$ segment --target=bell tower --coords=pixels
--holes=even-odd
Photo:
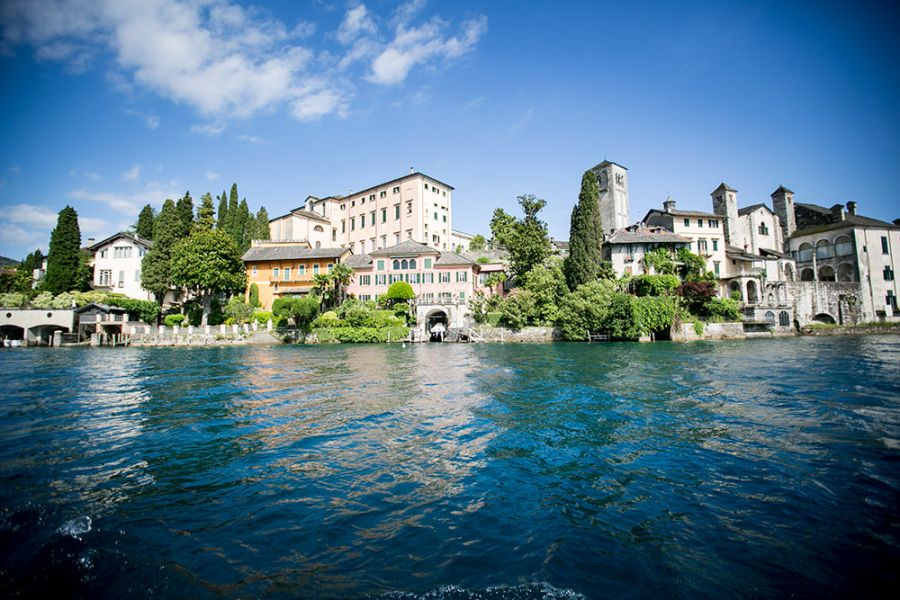
[[[629,208],[628,175],[626,167],[610,161],[606,160],[593,167],[591,171],[596,176],[599,190],[599,202],[602,225],[604,235],[608,235],[618,229],[628,226],[629,222],[628,212]]]

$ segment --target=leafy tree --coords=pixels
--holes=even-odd
[[[172,282],[176,285],[185,287],[200,297],[203,308],[201,326],[205,326],[208,322],[213,296],[220,292],[233,292],[246,289],[246,273],[237,247],[227,234],[216,230],[208,231],[201,230],[172,246],[171,265]]]
[[[536,216],[546,205],[546,201],[529,194],[517,197],[524,214],[524,218],[515,220],[513,227],[504,244],[510,254],[510,267],[516,276],[520,277],[545,260],[550,254],[550,244],[546,224]]]
[[[640,275],[631,279],[631,286],[637,296],[657,296],[668,295],[674,292],[679,286],[681,282],[675,275]]]
[[[167,292],[172,286],[171,267],[170,263],[172,247],[180,240],[184,238],[182,231],[182,222],[179,216],[176,204],[173,200],[167,198],[154,224],[154,243],[142,260],[141,273],[141,284],[143,288],[153,293],[159,303],[163,303]]]
[[[588,332],[597,332],[605,329],[606,320],[612,298],[617,292],[615,282],[608,280],[598,280],[580,286],[564,298],[560,306],[560,313],[557,323],[562,330],[564,337],[569,340],[584,340]]]
[[[249,290],[249,304],[251,308],[257,308],[261,306],[259,299],[259,289],[257,283],[251,283]]]
[[[721,298],[715,297],[709,299],[704,306],[703,309],[709,316],[712,320],[731,321],[736,321],[740,320],[740,302],[730,298]]]
[[[155,216],[154,211],[151,205],[147,204],[140,212],[135,227],[135,232],[138,237],[148,240],[153,240],[153,228]]]
[[[341,263],[337,263],[332,267],[331,274],[331,281],[334,288],[334,297],[337,304],[343,303],[345,296],[345,291],[352,281],[354,270],[350,267]]]
[[[602,259],[601,247],[603,239],[601,217],[599,207],[599,193],[595,175],[589,170],[583,174],[579,199],[573,210],[571,216],[569,247],[570,255],[566,258],[564,270],[569,288],[573,290],[583,284],[597,279]]]
[[[646,266],[652,267],[656,274],[669,274],[674,275],[676,271],[676,266],[671,254],[667,249],[661,247],[645,254],[643,260]]]
[[[253,239],[262,240],[270,240],[269,217],[265,207],[260,207],[260,208],[256,216],[256,223],[257,227],[256,232],[253,237]]]
[[[535,323],[551,324],[556,321],[559,315],[559,304],[568,292],[565,276],[558,262],[554,261],[550,264],[537,265],[520,279],[520,286],[531,293],[534,301],[534,311],[531,320]]]
[[[497,247],[508,248],[511,240],[512,232],[517,219],[501,208],[498,208],[494,210],[490,224],[492,238],[491,242],[492,246]]]
[[[336,305],[331,273],[321,273],[313,275],[313,286],[310,292],[319,298],[323,306],[329,308]]]
[[[471,238],[469,245],[469,250],[474,252],[475,251],[479,251],[484,249],[486,245],[486,241],[484,237],[480,234],[476,234]]]
[[[717,296],[716,286],[712,282],[706,281],[685,281],[676,291],[683,299],[689,311],[693,314],[700,316],[706,316],[706,307],[709,301]]]
[[[538,316],[538,308],[534,293],[530,290],[519,288],[511,293],[504,301],[500,309],[501,315],[501,323],[506,326],[517,330],[535,322]]]
[[[402,281],[396,281],[390,285],[386,294],[382,298],[387,305],[393,305],[402,302],[406,302],[415,298],[415,294],[412,287],[409,283]]]
[[[225,228],[228,233],[236,243],[239,241],[241,233],[236,230],[236,220],[238,219],[239,203],[239,198],[236,183],[233,183],[230,191],[227,214],[227,218],[225,223],[226,227]]]
[[[228,203],[228,198],[226,193],[223,189],[222,195],[218,197],[219,202],[218,206],[216,228],[221,230],[226,229],[227,231]]]
[[[47,264],[47,270],[41,288],[46,291],[56,294],[66,291],[87,289],[91,274],[85,268],[85,262],[81,248],[81,237],[77,213],[72,207],[66,206],[58,215],[57,224],[51,234]]]
[[[239,233],[239,237],[236,241],[242,254],[249,249],[252,238],[256,230],[257,225],[253,217],[250,212],[246,199],[243,198],[239,206],[238,218],[235,227]]]
[[[13,291],[28,294],[32,294],[34,281],[33,276],[34,270],[42,268],[44,259],[44,255],[40,249],[37,249],[28,255],[17,267],[13,285]]]
[[[679,274],[684,281],[697,281],[702,279],[706,270],[706,261],[701,257],[693,253],[686,247],[681,247],[677,253],[677,259],[680,263],[678,267]]]
[[[245,303],[239,295],[235,295],[230,298],[224,310],[226,316],[233,320],[234,323],[241,324],[248,322],[253,314],[254,308],[251,304]]]
[[[211,194],[207,193],[201,197],[201,204],[198,208],[197,215],[197,219],[194,225],[195,230],[211,231],[215,225],[215,210]]]
[[[193,200],[188,190],[185,196],[178,200],[176,207],[180,224],[181,238],[187,237],[190,233],[193,227],[194,217],[194,211]]]
[[[292,320],[296,327],[306,331],[319,314],[319,304],[318,299],[313,296],[308,296],[301,298],[281,298],[273,302],[273,314],[277,316]]]

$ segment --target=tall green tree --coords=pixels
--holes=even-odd
[[[564,271],[569,289],[574,291],[578,286],[598,279],[602,262],[602,225],[599,207],[599,191],[595,175],[589,170],[583,174],[578,202],[573,209],[571,216],[569,243],[569,255],[564,262]]]
[[[138,237],[148,240],[153,240],[153,228],[155,216],[154,211],[151,205],[147,204],[140,212],[135,227],[135,232]]]
[[[16,273],[14,285],[14,291],[21,293],[28,294],[32,293],[34,281],[33,276],[34,270],[42,268],[44,259],[44,255],[40,249],[36,249],[35,251],[29,254],[25,258],[16,269]]]
[[[77,213],[72,207],[67,206],[59,212],[57,224],[51,234],[47,261],[48,265],[41,289],[55,295],[68,291],[82,291],[86,289],[89,277],[85,277],[85,264],[81,249],[81,236]]]
[[[223,189],[222,195],[218,197],[219,202],[218,205],[216,229],[226,229],[226,225],[228,213],[228,198],[226,193]]]
[[[261,240],[270,240],[269,217],[265,207],[260,207],[260,208],[256,215],[257,229],[254,239]]]
[[[250,212],[246,199],[242,199],[238,211],[238,216],[235,222],[235,228],[236,236],[235,240],[242,254],[250,247],[250,242],[253,234],[256,228],[256,224]]]
[[[540,220],[537,215],[546,205],[546,201],[531,194],[527,194],[517,197],[524,214],[523,219],[515,219],[510,232],[505,235],[506,241],[501,241],[510,253],[510,267],[514,274],[519,277],[524,275],[537,265],[541,264],[550,254],[551,250],[546,222]]]
[[[236,226],[236,220],[238,219],[239,205],[239,197],[236,183],[233,183],[230,191],[228,204],[227,217],[225,223],[225,230],[236,242],[240,239],[240,235]]]
[[[178,241],[184,237],[182,233],[182,222],[175,202],[167,198],[154,224],[154,243],[142,260],[141,275],[141,284],[143,288],[153,293],[160,305],[164,302],[166,293],[172,286],[172,282],[170,269],[171,249]]]
[[[182,236],[180,237],[187,237],[190,233],[193,227],[194,217],[194,211],[193,200],[188,190],[185,195],[185,196],[178,200],[176,206],[181,228]]]
[[[227,233],[215,230],[197,230],[191,236],[178,242],[172,249],[171,268],[172,280],[175,285],[183,287],[192,292],[200,298],[203,311],[200,326],[207,325],[214,295],[220,292],[236,292],[244,290],[246,286],[246,272],[237,246]]]
[[[215,225],[215,210],[211,194],[206,192],[201,199],[201,204],[198,208],[197,215],[197,219],[194,226],[194,230],[200,230],[209,231],[213,229]]]
[[[507,248],[517,219],[501,208],[498,208],[494,210],[490,223],[490,227],[492,236],[491,243],[492,247],[498,247]]]

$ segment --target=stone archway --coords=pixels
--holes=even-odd
[[[747,289],[747,302],[750,304],[756,304],[759,298],[758,295],[757,283],[753,280],[748,280],[746,285]]]
[[[2,325],[0,328],[0,338],[7,340],[25,340],[25,329],[22,327],[14,325]]]
[[[816,323],[832,324],[836,324],[835,320],[830,314],[826,313],[819,313],[811,320]]]
[[[743,295],[739,281],[731,281],[729,288],[729,294],[731,297],[736,291],[738,296],[737,300],[743,301]]]
[[[443,341],[445,335],[447,330],[449,321],[447,312],[442,309],[434,309],[427,314],[425,320],[425,332],[432,341]]]

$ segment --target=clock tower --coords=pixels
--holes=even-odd
[[[628,177],[627,168],[611,161],[605,160],[589,170],[596,176],[599,190],[599,202],[602,225],[604,235],[608,235],[616,230],[629,225],[629,218],[628,214],[629,206]]]

